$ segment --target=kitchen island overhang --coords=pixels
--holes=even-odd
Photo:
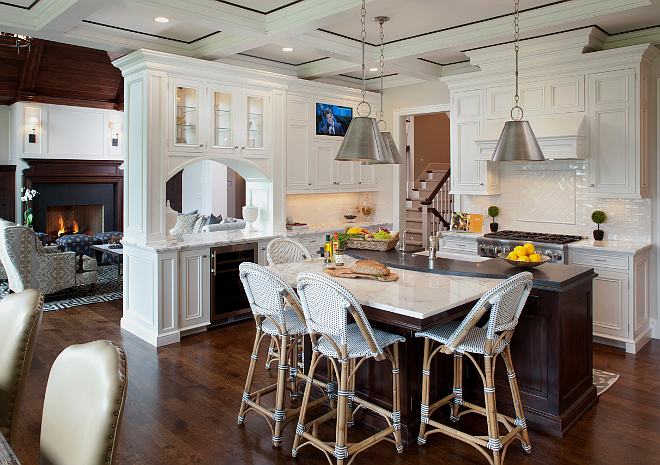
[[[531,427],[562,437],[598,399],[592,379],[593,362],[592,349],[592,281],[596,274],[592,268],[562,265],[547,264],[533,271],[534,285],[511,342],[513,359],[527,422]],[[473,293],[474,298],[468,300],[465,296],[475,288],[463,293],[464,300],[456,298],[453,306],[440,302],[436,312],[428,311],[419,315],[413,315],[387,301],[403,293],[413,299],[417,297],[432,307],[420,293],[432,289],[434,277],[445,277],[457,288],[471,282],[473,287],[482,281],[487,289],[521,270],[496,259],[477,263],[443,259],[430,260],[426,257],[414,257],[394,251],[380,252],[349,250],[348,254],[356,258],[372,258],[382,262],[400,274],[399,282],[391,283],[345,279],[338,280],[354,294],[374,327],[403,335],[407,338],[400,351],[402,424],[404,442],[414,441],[419,430],[421,395],[423,340],[414,337],[414,332],[467,314],[477,299],[486,289]],[[356,381],[358,395],[386,408],[391,407],[391,374],[388,367],[367,360],[368,367],[358,374]],[[435,357],[432,372],[440,374],[433,380],[436,399],[451,391],[452,357]],[[496,363],[496,383],[498,408],[501,413],[510,415],[514,412],[504,365]],[[322,259],[272,269],[294,286],[298,271],[323,271]],[[466,370],[463,389],[476,403],[483,402],[483,391],[476,373]],[[361,420],[367,424],[379,422],[375,417],[363,415]],[[392,285],[397,286],[397,293],[386,290]],[[364,287],[370,288],[369,295],[361,295]],[[307,343],[306,351],[312,350]]]

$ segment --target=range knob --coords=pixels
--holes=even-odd
[[[510,254],[511,249],[508,247],[504,247],[503,250],[503,252],[508,254],[509,252]]]
[[[552,258],[553,255],[551,251],[547,251],[543,254],[546,256]]]
[[[554,259],[557,261],[562,261],[563,257],[564,256],[560,253],[558,252],[554,254]]]
[[[491,245],[487,246],[487,252],[490,254],[494,253],[493,252],[493,247],[494,246]]]
[[[482,244],[482,245],[479,246],[479,250],[482,252],[484,252],[486,250],[486,246]]]
[[[498,246],[496,246],[494,250],[495,252],[495,254],[499,254],[502,250],[502,248]]]

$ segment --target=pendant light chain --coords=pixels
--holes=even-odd
[[[362,102],[358,106],[358,115],[360,115],[359,109],[360,105],[365,104],[369,105],[369,112],[367,116],[371,113],[371,108],[369,104],[365,101],[366,95],[366,81],[365,58],[365,53],[366,31],[366,0],[362,0],[361,17],[361,24],[362,28],[361,32],[362,50],[362,79],[363,83],[362,92]]]
[[[518,121],[522,120],[523,115],[523,111],[519,104],[519,82],[518,84],[519,69],[519,0],[515,0],[514,13],[514,38],[515,60],[515,91],[514,102],[515,104],[511,111],[511,118]],[[518,118],[514,117],[514,110],[518,110],[519,114]]]
[[[383,26],[384,20],[380,18],[379,22],[380,26],[380,116],[379,125],[381,121],[385,125],[384,129],[386,129],[386,124],[384,120],[383,101],[383,89],[384,67],[384,37]]]

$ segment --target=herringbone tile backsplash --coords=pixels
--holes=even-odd
[[[606,239],[645,242],[651,242],[652,221],[651,199],[606,199],[587,197],[583,195],[586,188],[585,162],[572,160],[570,161],[548,161],[541,164],[500,163],[500,181],[502,194],[493,196],[476,196],[464,195],[462,199],[462,210],[469,213],[480,213],[486,215],[487,206],[496,205],[500,208],[500,215],[497,219],[501,229],[507,229],[579,235],[592,238],[592,230],[597,228],[591,220],[591,213],[595,210],[602,210],[609,216],[614,215],[615,225],[601,224]],[[484,218],[484,224],[491,220]]]

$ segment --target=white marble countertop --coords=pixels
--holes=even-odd
[[[336,231],[342,231],[347,227],[357,226],[370,230],[369,228],[378,228],[388,223],[384,222],[356,222],[352,223],[342,222],[311,224],[308,229],[289,230],[279,233],[260,231],[250,233],[243,229],[183,235],[179,236],[174,240],[167,240],[144,245],[126,239],[122,239],[122,244],[159,252],[179,250],[186,248],[191,248],[252,242],[272,239],[276,237],[290,237],[303,236],[309,234],[321,236]]]
[[[479,298],[488,290],[504,280],[497,279],[455,276],[416,271],[411,271],[390,267],[391,271],[399,274],[399,280],[392,282],[382,282],[366,279],[352,279],[332,278],[352,293],[360,304],[414,318],[424,319]],[[301,262],[267,267],[295,288],[297,276],[302,271],[318,273],[330,277],[321,270],[326,266],[322,258]],[[350,257],[346,257],[344,265],[349,267],[356,261]]]
[[[585,239],[580,241],[568,244],[569,251],[578,249],[596,251],[598,250],[633,253],[637,253],[652,247],[651,243],[624,241],[612,241],[610,240],[596,241],[592,239]]]

